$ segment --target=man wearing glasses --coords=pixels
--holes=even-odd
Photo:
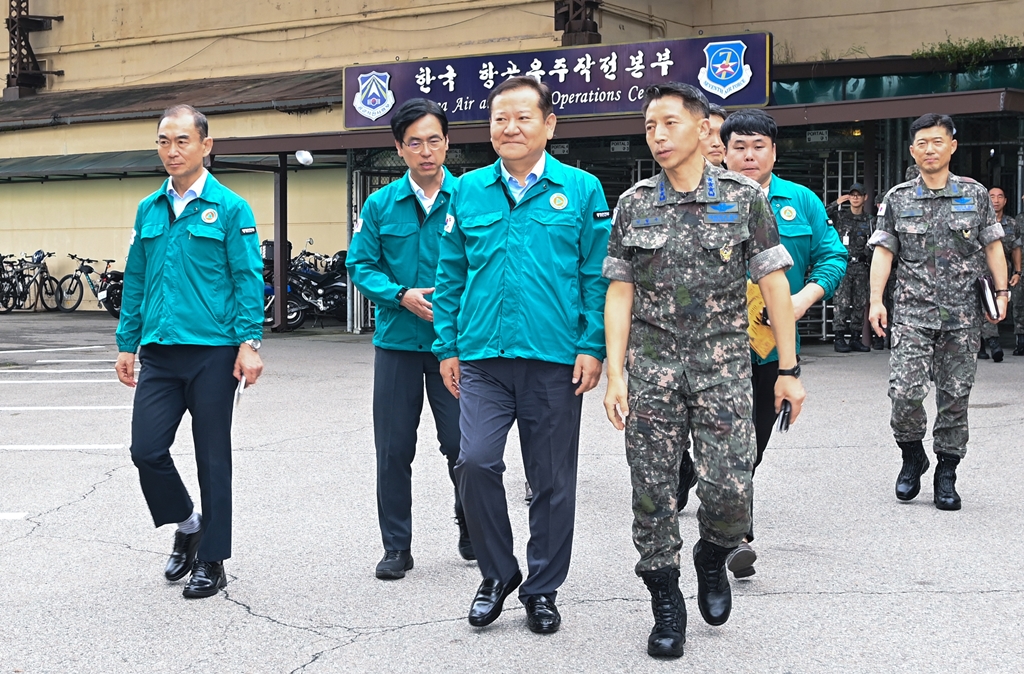
[[[448,393],[439,371],[439,361],[431,352],[434,337],[432,296],[440,240],[458,180],[444,167],[448,144],[446,115],[437,103],[420,97],[406,102],[393,115],[391,125],[398,154],[408,166],[406,175],[368,196],[354,230],[346,262],[353,284],[376,305],[373,417],[377,462],[377,495],[378,515],[385,553],[375,570],[378,579],[400,579],[414,566],[411,551],[411,489],[412,467],[425,389],[434,416],[440,450],[447,460],[449,476],[455,484],[454,467],[460,450],[459,402]],[[455,516],[460,532],[458,551],[465,560],[475,560],[458,491],[455,491]]]

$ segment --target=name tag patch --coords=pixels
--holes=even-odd
[[[902,210],[899,215],[900,218],[911,217],[922,217],[924,214],[923,208],[917,207],[910,207]]]
[[[705,217],[705,222],[716,223],[734,223],[739,222],[740,217],[738,213],[727,213],[723,214],[709,213]]]
[[[596,211],[593,215],[594,219],[607,219],[611,217],[611,211],[604,210],[606,211]]]
[[[255,234],[257,230],[256,227],[247,227],[239,229],[242,235]]]
[[[640,228],[654,226],[663,224],[663,219],[660,217],[653,217],[649,218],[642,218],[634,219],[631,224],[633,228]]]
[[[954,204],[951,208],[952,212],[976,212],[978,207],[974,204]]]

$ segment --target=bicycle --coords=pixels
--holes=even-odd
[[[78,257],[77,255],[68,253],[68,257],[79,262],[79,266],[74,272],[63,277],[58,284],[60,295],[59,310],[63,312],[73,312],[79,307],[84,296],[84,286],[81,278],[84,278],[93,294],[97,298],[98,306],[109,309],[106,305],[106,291],[110,281],[109,276],[110,269],[115,259],[104,259],[106,266],[103,273],[99,273],[90,265],[99,261],[91,259]],[[99,277],[98,285],[92,280],[91,275],[98,273]]]
[[[24,258],[13,262],[5,263],[3,288],[0,292],[0,313],[7,313],[16,308],[34,310],[41,304],[45,311],[55,311],[60,301],[60,291],[56,279],[50,275],[45,259],[54,256],[53,252],[46,253],[38,249],[31,258]]]

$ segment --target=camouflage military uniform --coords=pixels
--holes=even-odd
[[[899,261],[892,319],[890,392],[892,403],[891,425],[897,442],[922,441],[928,424],[923,403],[929,388],[929,377],[935,381],[937,414],[933,432],[935,453],[964,457],[968,438],[968,399],[974,381],[982,315],[974,280],[988,271],[984,248],[1004,234],[995,219],[986,190],[973,179],[950,175],[945,189],[932,191],[919,178],[897,185],[886,195],[878,215],[878,226],[869,243],[890,250]]]
[[[691,429],[700,502],[698,516],[701,538],[726,548],[737,547],[748,530],[751,476],[755,454],[752,420],[751,368],[747,333],[746,282],[748,271],[755,282],[774,270],[789,269],[793,260],[781,244],[773,214],[759,186],[744,177],[706,164],[700,188],[690,193],[677,193],[663,173],[638,183],[622,195],[617,207],[604,270],[606,278],[635,284],[627,360],[630,414],[626,422],[626,452],[633,482],[634,542],[641,556],[636,573],[679,566],[680,539],[676,501],[680,463]]]
[[[839,205],[834,202],[827,207],[826,211],[849,254],[849,259],[845,275],[836,290],[833,298],[834,310],[833,324],[836,331],[849,330],[855,336],[860,335],[870,294],[870,249],[866,246],[872,232],[872,218],[866,213],[857,215],[848,210],[840,210]]]
[[[1000,222],[1004,231],[1002,242],[1008,270],[1007,276],[1008,280],[1013,272],[1012,251],[1018,244],[1018,235],[1013,217],[1005,216]],[[1018,318],[1017,304],[1021,293],[1014,287],[1011,291],[1011,309],[1015,326],[1024,326],[1024,321]],[[981,334],[982,338],[998,337],[999,331],[998,325],[983,320]],[[1014,329],[1017,334],[1024,332],[1024,328],[1020,330]]]

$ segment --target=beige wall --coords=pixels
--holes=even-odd
[[[38,249],[56,252],[56,256],[48,260],[49,271],[58,278],[73,271],[76,263],[66,257],[69,252],[94,259],[115,258],[115,268],[122,269],[138,202],[161,185],[160,178],[131,178],[118,180],[60,181],[0,185],[0,253],[31,253]],[[346,247],[347,178],[345,170],[323,169],[289,173],[289,199],[290,239],[297,252],[308,236],[316,240],[311,250],[331,254]],[[246,199],[253,208],[259,229],[260,241],[273,238],[273,177],[265,174],[228,174],[219,176],[223,183]],[[83,301],[82,309],[96,308],[96,304]]]
[[[527,0],[512,4],[504,0],[406,0],[398,3],[379,0],[249,0],[229,2],[187,0],[171,3],[129,0],[33,0],[32,13],[65,16],[51,31],[32,35],[33,47],[38,57],[46,60],[48,69],[64,69],[65,76],[51,78],[53,91],[144,84],[252,74],[337,68],[354,63],[417,59],[438,55],[518,50],[559,45],[551,17],[553,4],[545,0]]]
[[[248,74],[337,68],[352,64],[559,46],[561,35],[553,31],[553,0],[526,0],[515,4],[502,0],[242,0],[215,2],[190,0],[169,3],[129,0],[31,0],[34,14],[66,16],[49,31],[32,35],[33,47],[49,69],[65,69],[65,77],[52,77],[51,91],[155,83]],[[950,0],[933,0],[924,8],[914,0],[770,0],[652,0],[642,3],[607,1],[597,16],[605,43],[754,31],[770,31],[789,58],[799,61],[844,57],[908,54],[922,44],[961,38],[991,37],[1003,33],[1020,36],[1024,28],[1024,0],[996,0],[979,5]]]

